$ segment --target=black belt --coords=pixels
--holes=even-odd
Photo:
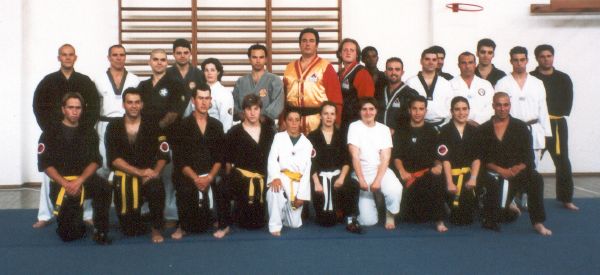
[[[320,107],[298,107],[287,105],[286,108],[289,111],[294,111],[300,113],[301,116],[308,116],[318,114],[320,113]]]
[[[109,122],[114,121],[120,118],[121,117],[112,117],[100,116],[99,120],[103,122]]]

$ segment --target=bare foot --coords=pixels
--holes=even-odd
[[[392,230],[396,228],[395,223],[395,218],[393,214],[388,211],[386,211],[386,216],[385,229],[390,230]]]
[[[228,234],[230,233],[230,228],[229,226],[223,229],[220,229],[213,233],[213,236],[218,239],[222,239],[224,237]]]
[[[578,207],[571,202],[567,203],[564,203],[563,205],[566,209],[574,211],[578,211],[579,209],[579,207]]]
[[[276,231],[274,232],[270,232],[272,236],[276,237],[280,237],[281,235],[281,231]]]
[[[84,220],[84,223],[89,226],[93,227],[94,224],[92,219],[86,219],[88,220]]]
[[[448,229],[445,225],[443,221],[440,221],[436,222],[436,228],[437,232],[442,233],[447,232],[448,230]]]
[[[32,227],[37,229],[38,228],[42,228],[46,226],[51,222],[49,221],[43,220],[39,220],[33,224]]]
[[[547,228],[541,223],[536,223],[535,225],[534,223],[534,228],[540,235],[545,236],[550,236],[552,235],[552,231]]]
[[[178,227],[176,231],[175,232],[171,234],[171,238],[175,240],[179,240],[183,238],[186,234],[186,232],[179,227]]]
[[[164,241],[164,237],[162,235],[160,231],[153,228],[151,231],[151,238],[153,243],[162,243]]]

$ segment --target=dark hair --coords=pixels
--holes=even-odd
[[[460,62],[460,58],[463,56],[472,56],[475,62],[476,60],[476,58],[474,54],[468,51],[466,51],[462,52],[460,55],[459,53],[458,60],[459,64]]]
[[[336,52],[336,57],[340,60],[342,59],[341,55],[342,53],[343,45],[346,43],[352,43],[355,45],[356,49],[356,62],[360,62],[361,60],[361,49],[358,43],[355,39],[349,38],[344,38],[340,43]]]
[[[428,48],[422,51],[421,55],[421,59],[423,59],[424,58],[426,54],[435,54],[437,57],[437,52],[431,47]]]
[[[386,63],[386,67],[387,69],[387,65],[391,62],[399,62],[402,66],[403,68],[404,66],[403,61],[398,57],[391,57],[387,59]]]
[[[249,94],[245,96],[244,97],[242,101],[242,109],[244,109],[249,108],[253,106],[257,106],[262,109],[262,101],[260,97],[256,94]]]
[[[138,89],[133,87],[129,87],[123,92],[122,97],[122,102],[125,102],[127,95],[133,94],[131,95],[137,95],[141,97],[139,98],[143,101],[142,93],[141,90]]]
[[[181,38],[174,40],[172,47],[174,53],[176,51],[174,50],[178,47],[182,47],[186,48],[191,51],[191,44],[188,40]]]
[[[512,48],[509,53],[510,57],[513,58],[511,57],[515,54],[525,54],[526,58],[528,54],[527,48],[520,46],[516,46]]]
[[[437,54],[441,54],[439,53],[446,55],[446,53],[443,47],[436,45],[429,47]]]
[[[267,46],[262,45],[257,43],[257,44],[252,45],[248,48],[247,53],[248,58],[252,57],[251,56],[251,51],[256,50],[263,50],[266,56],[268,55],[268,51],[266,47]]]
[[[204,72],[206,64],[214,64],[216,68],[216,69],[219,73],[217,80],[220,81],[224,73],[223,70],[223,66],[221,62],[218,59],[214,58],[206,58],[201,64],[201,68]]]
[[[541,53],[541,52],[545,51],[549,51],[553,56],[554,54],[554,50],[553,46],[547,44],[543,44],[538,46],[534,49],[534,52],[536,59]]]
[[[362,60],[365,60],[367,56],[368,52],[373,51],[378,55],[378,52],[376,48],[372,46],[368,46],[364,48],[363,48],[361,52],[361,56]]]
[[[330,106],[334,107],[334,110],[335,108],[337,113],[337,111],[336,107],[337,107],[335,103],[331,101],[325,101],[321,104],[320,108],[319,113],[322,113],[324,109],[326,106]]]
[[[287,119],[291,113],[297,113],[300,117],[302,116],[300,110],[301,109],[295,108],[288,108],[290,109],[285,109],[284,114],[284,119]]]
[[[427,98],[421,95],[417,95],[412,97],[409,102],[409,108],[416,102],[423,102],[427,108],[428,104]]]
[[[372,104],[377,110],[379,107],[379,105],[377,101],[374,97],[362,97],[364,98],[360,98],[358,102],[359,108],[360,109],[362,109],[363,106],[367,104]]]
[[[116,48],[120,48],[124,50],[125,52],[125,49],[123,45],[119,44],[117,44],[110,46],[108,49],[108,56],[110,56],[113,49]]]
[[[313,28],[304,28],[300,33],[299,35],[298,42],[301,43],[302,36],[307,33],[311,33],[314,34],[316,40],[316,44],[318,45],[320,40],[319,34],[317,30]]]
[[[468,99],[462,96],[455,96],[451,101],[451,111],[457,103],[462,102],[466,103],[468,108],[470,109],[470,105]]]
[[[83,98],[80,93],[76,92],[67,92],[61,99],[61,106],[64,107],[65,107],[68,100],[71,99],[77,99],[79,100],[81,105],[84,106],[85,102]]]
[[[478,52],[481,48],[482,47],[490,47],[494,50],[496,49],[496,45],[494,41],[488,38],[484,38],[484,39],[479,40],[477,44],[477,50]]]
[[[192,97],[194,97],[194,99],[197,95],[197,92],[200,91],[209,91],[209,94],[213,93],[211,91],[211,90],[210,86],[206,83],[205,82],[201,82],[199,83],[198,83],[195,89],[193,89],[192,93]]]

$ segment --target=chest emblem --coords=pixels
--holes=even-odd
[[[480,96],[484,96],[486,93],[484,89],[482,88],[481,87],[478,91],[478,93]]]
[[[162,88],[159,92],[159,95],[163,97],[166,97],[168,94],[168,90],[166,88]]]

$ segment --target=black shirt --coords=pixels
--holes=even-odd
[[[551,75],[545,75],[539,72],[539,68],[536,68],[536,70],[531,72],[532,75],[543,81],[546,92],[546,98],[549,115],[560,116],[569,116],[571,111],[573,100],[573,83],[568,75],[555,69]]]
[[[339,130],[335,128],[330,144],[327,144],[325,137],[320,128],[319,128],[309,133],[308,138],[310,142],[311,142],[316,153],[312,158],[311,173],[312,174],[324,171],[333,171],[341,168],[345,165],[350,165],[350,157],[346,140]]]
[[[430,168],[434,166],[434,163],[437,158],[436,147],[437,149],[437,132],[434,127],[427,123],[421,127],[411,127],[409,123],[395,131],[393,138],[393,148],[392,159],[400,159],[402,162],[405,169],[409,172],[415,172],[426,168]]]
[[[232,127],[228,132],[226,136],[226,150],[225,161],[232,164],[236,167],[258,173],[267,176],[267,165],[269,152],[274,138],[275,132],[271,126],[262,124],[258,143],[248,134],[241,123]]]
[[[505,76],[506,76],[506,73],[504,71],[497,69],[492,63],[492,69],[490,73],[487,77],[488,78],[483,78],[480,73],[478,68],[475,69],[475,75],[479,77],[487,80],[495,87],[496,84],[499,80]]]
[[[449,161],[452,168],[471,167],[472,162],[478,158],[478,151],[477,142],[475,141],[477,129],[474,125],[466,124],[461,137],[454,123],[450,122],[441,128],[438,138],[437,154],[440,161]]]
[[[93,128],[98,120],[100,109],[98,92],[95,85],[89,77],[74,71],[68,80],[60,70],[46,76],[38,85],[34,93],[33,106],[34,113],[38,124],[43,132],[52,126],[52,124],[59,123],[63,118],[63,114],[61,108],[62,104],[61,100],[64,95],[69,92],[76,92],[80,93],[84,100],[83,112],[80,121],[81,125],[85,127]]]
[[[189,69],[185,77],[183,77],[176,66],[169,67],[166,71],[167,76],[174,80],[178,82],[183,85],[186,107],[192,95],[194,89],[199,86],[200,83],[206,83],[204,75],[202,71],[196,67],[189,64]]]
[[[165,74],[153,87],[152,82],[153,77],[140,83],[138,87],[141,90],[144,103],[142,114],[152,121],[159,121],[169,112],[177,113],[180,117],[187,106],[187,102],[185,98],[183,85]]]
[[[532,148],[532,140],[531,135],[526,124],[520,120],[510,117],[510,120],[502,140],[497,139],[494,129],[493,118],[483,124],[478,129],[478,135],[477,139],[480,144],[480,158],[483,164],[493,163],[504,168],[508,168],[523,162],[528,168],[533,168],[534,160],[534,156]]]
[[[223,162],[223,151],[224,136],[222,123],[215,119],[209,116],[206,126],[205,132],[201,133],[200,129],[196,121],[196,119],[193,115],[183,119],[178,125],[172,140],[173,148],[173,157],[175,168],[178,173],[182,173],[182,169],[187,165],[199,175],[209,173],[214,164],[219,162]]]
[[[402,125],[409,123],[410,119],[409,112],[409,103],[411,99],[419,95],[417,91],[403,83],[394,91],[389,91],[388,87],[384,87],[380,90],[375,90],[375,97],[377,100],[379,106],[377,116],[377,121],[384,124],[392,129],[396,129]],[[386,107],[394,95],[402,86],[405,86],[394,99],[387,112],[387,121],[384,121]]]

